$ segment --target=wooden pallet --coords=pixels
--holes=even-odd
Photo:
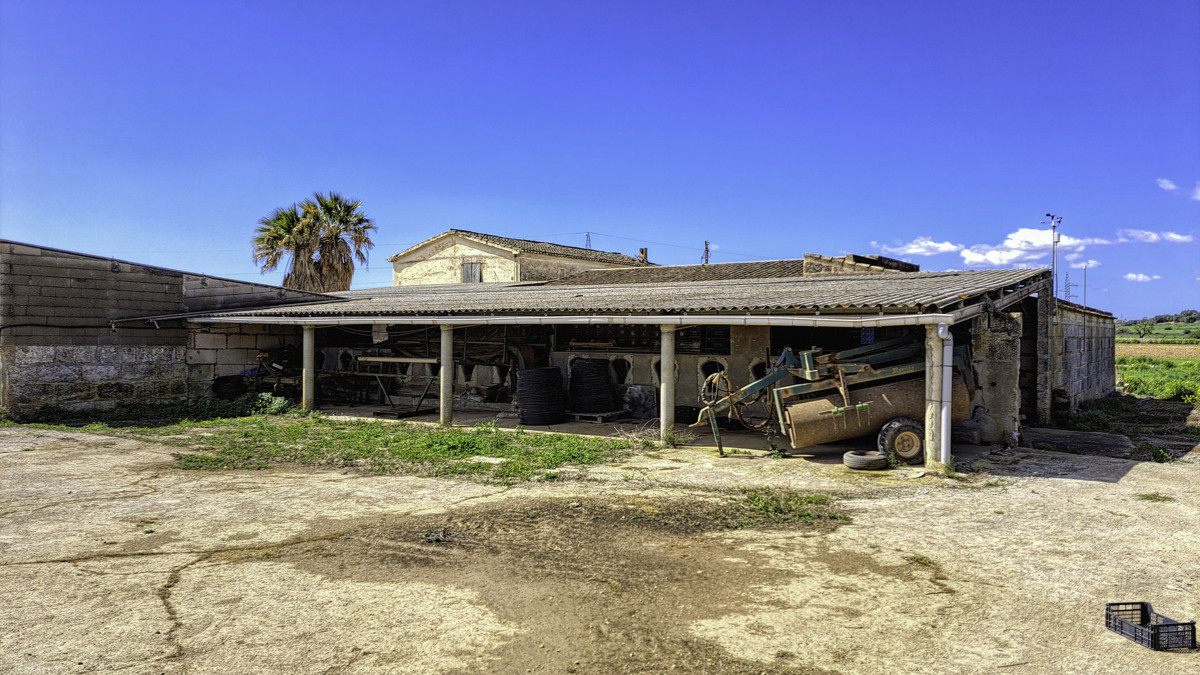
[[[572,412],[567,414],[576,421],[600,424],[625,419],[630,416],[628,411],[621,410],[598,413],[576,413]]]

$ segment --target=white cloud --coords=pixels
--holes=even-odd
[[[1124,243],[1135,241],[1146,243],[1158,243],[1162,242],[1179,243],[1188,243],[1194,240],[1193,235],[1184,235],[1168,231],[1164,232],[1155,232],[1146,230],[1128,229],[1122,229],[1117,232],[1118,236],[1117,243]]]
[[[1082,257],[1082,253],[1075,253],[1066,254],[1065,259],[1069,261],[1075,261]]]
[[[1160,234],[1151,231],[1130,229],[1122,229],[1117,232],[1118,236],[1126,240],[1134,240],[1149,243],[1157,243],[1160,239]]]
[[[1082,262],[1074,262],[1069,266],[1074,269],[1093,268],[1103,265],[1098,261],[1090,259]]]
[[[977,245],[961,250],[961,256],[967,265],[1011,265],[1034,262],[1046,258],[1052,251],[1052,230],[1048,229],[1020,228],[1007,236],[1004,242],[997,246]],[[1112,243],[1107,240],[1094,238],[1074,238],[1060,233],[1058,250],[1070,253],[1082,251],[1089,245],[1099,245]]]
[[[1160,188],[1167,191],[1174,191],[1178,189],[1178,186],[1172,181],[1168,179],[1164,178],[1158,178],[1157,183]]]
[[[1149,281],[1161,279],[1161,276],[1157,275],[1150,276],[1140,273],[1127,273],[1123,278],[1129,281],[1142,282],[1149,282]]]
[[[927,256],[956,252],[962,250],[963,246],[947,242],[936,242],[927,237],[918,237],[910,242],[894,246],[881,245],[876,242],[871,242],[872,246],[877,248],[887,255],[908,256],[920,255]]]
[[[1200,182],[1198,182],[1193,190],[1191,197],[1192,200],[1200,201]]]

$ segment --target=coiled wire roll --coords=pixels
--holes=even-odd
[[[522,425],[548,425],[562,422],[565,416],[565,399],[562,388],[562,374],[558,367],[551,367],[527,369],[518,371],[516,397],[519,410],[519,420]]]
[[[568,410],[579,413],[593,413],[612,412],[615,407],[614,391],[607,360],[578,358],[572,361],[570,366],[569,401]]]

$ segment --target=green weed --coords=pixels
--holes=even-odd
[[[1130,459],[1141,461],[1151,461],[1159,463],[1167,463],[1175,461],[1175,457],[1170,454],[1167,448],[1143,442],[1137,444],[1135,450],[1130,453]]]
[[[1140,500],[1155,502],[1171,502],[1175,501],[1175,498],[1170,496],[1155,492],[1156,493],[1145,493],[1136,495],[1136,498]]]

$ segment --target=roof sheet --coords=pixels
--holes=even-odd
[[[654,266],[653,264],[624,254],[523,239],[519,239],[455,229],[450,229],[389,258],[389,261],[417,248],[446,235],[456,235],[500,247],[518,251],[611,264],[634,266]]]
[[[586,314],[763,312],[809,314],[819,311],[901,312],[942,311],[990,292],[1039,281],[1049,273],[1043,269],[1000,270],[914,273],[645,284],[566,286],[541,282],[387,287],[337,293],[344,300],[309,305],[223,313],[230,316],[325,316],[334,317],[406,315]]]

